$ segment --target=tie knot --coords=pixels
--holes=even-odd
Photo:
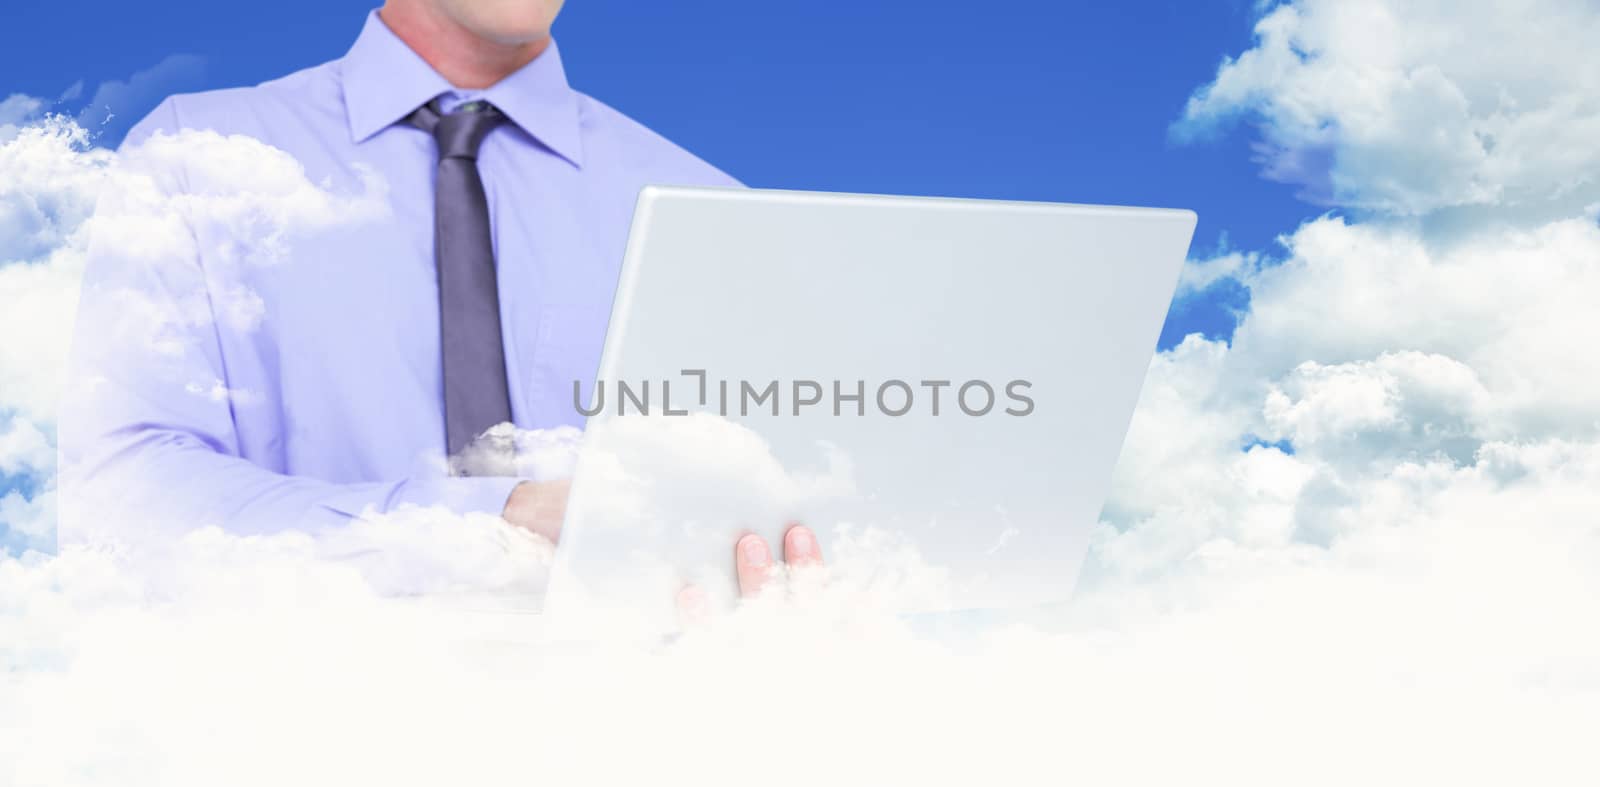
[[[436,141],[441,159],[447,158],[476,159],[479,147],[489,132],[506,120],[505,115],[487,102],[474,101],[465,103],[448,113],[439,114],[433,102],[421,106],[409,116],[408,120],[415,126],[432,134]]]

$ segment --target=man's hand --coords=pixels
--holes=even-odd
[[[751,533],[743,536],[735,543],[735,563],[741,597],[749,598],[759,594],[774,577],[776,565],[770,547],[761,536]],[[786,530],[783,540],[784,560],[792,573],[804,569],[820,567],[823,561],[820,547],[814,533],[805,525],[793,524]]]
[[[735,566],[741,598],[751,598],[762,592],[775,578],[776,566],[770,547],[761,536],[751,533],[743,536],[736,541],[734,548]],[[783,541],[784,559],[792,579],[798,574],[820,569],[823,565],[822,553],[814,532],[804,525],[791,524],[785,533]],[[711,616],[710,600],[705,591],[696,585],[688,585],[681,590],[676,598],[681,624],[691,627],[701,625]]]
[[[558,540],[565,513],[570,484],[568,480],[552,481],[525,481],[518,484],[509,496],[502,514],[503,518],[514,525],[525,528],[554,542]]]
[[[569,480],[553,481],[524,481],[515,486],[502,513],[503,518],[514,525],[525,528],[554,542],[558,541],[570,488]],[[774,578],[777,566],[771,548],[761,536],[750,532],[738,539],[733,547],[740,597],[750,598],[759,594]],[[823,561],[820,545],[813,531],[804,525],[791,524],[785,532],[783,540],[783,559],[791,575],[822,567]],[[705,618],[708,601],[699,587],[688,586],[678,595],[678,605],[687,622]]]

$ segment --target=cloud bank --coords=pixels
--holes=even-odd
[[[1589,752],[1600,706],[1600,370],[1592,295],[1600,289],[1600,231],[1592,208],[1597,84],[1593,5],[1547,0],[1515,4],[1304,1],[1268,9],[1252,46],[1196,92],[1177,128],[1195,134],[1245,116],[1258,126],[1265,171],[1358,218],[1329,215],[1286,230],[1282,246],[1197,263],[1186,279],[1194,289],[1227,280],[1249,290],[1250,304],[1230,342],[1193,336],[1154,359],[1077,601],[1028,624],[965,632],[885,616],[871,603],[879,589],[847,581],[807,606],[766,599],[661,647],[547,648],[516,601],[543,577],[549,546],[490,519],[418,511],[333,534],[239,538],[202,530],[159,554],[85,550],[0,557],[0,784],[511,783],[516,782],[891,783],[1592,784],[1599,775]],[[26,480],[0,502],[12,547],[48,545],[51,421],[62,336],[55,304],[70,304],[84,223],[109,158],[60,125],[23,125],[0,146],[0,294],[5,335],[38,339],[0,343],[0,475]],[[801,482],[764,463],[755,477],[717,466],[756,487],[786,489]],[[1452,223],[1466,209],[1493,221]],[[271,161],[265,148],[239,162]]]
[[[1600,131],[1600,65],[1593,56],[1592,41],[1600,37],[1600,10],[1584,0],[1542,0],[1512,3],[1489,0],[1397,2],[1390,0],[1303,0],[1277,4],[1256,23],[1254,47],[1224,61],[1214,80],[1194,93],[1174,130],[1181,138],[1204,136],[1245,117],[1260,127],[1259,160],[1266,177],[1301,185],[1306,196],[1319,202],[1414,216],[1453,206],[1579,208],[1600,198],[1600,154],[1591,142]]]

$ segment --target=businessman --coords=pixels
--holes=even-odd
[[[269,264],[248,264],[213,216],[185,215],[193,248],[151,259],[97,238],[90,248],[61,428],[62,542],[122,540],[147,531],[215,524],[243,534],[332,527],[411,504],[493,514],[556,540],[567,494],[564,480],[490,476],[458,460],[484,431],[506,421],[528,430],[582,424],[566,386],[595,372],[634,199],[643,184],[734,185],[734,180],[613,109],[569,87],[551,27],[562,0],[391,0],[372,14],[344,57],[254,87],[175,96],[164,101],[127,136],[125,150],[189,130],[252,138],[292,156],[309,181],[337,191],[381,177],[385,190],[383,215],[297,234]],[[774,565],[774,548],[749,535],[733,549],[742,588],[754,591]],[[178,197],[204,193],[213,165],[187,162],[155,181]],[[797,525],[784,538],[783,559],[804,564],[820,560],[814,534]],[[160,314],[150,331],[128,330],[130,318]]]

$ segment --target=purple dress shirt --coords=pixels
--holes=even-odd
[[[572,383],[595,375],[635,197],[644,184],[737,185],[729,177],[616,111],[569,87],[554,42],[534,61],[485,91],[457,91],[389,30],[374,11],[345,57],[255,87],[173,96],[129,133],[124,152],[185,129],[220,133],[156,180],[173,195],[206,197],[217,176],[249,177],[249,161],[204,161],[208,144],[247,150],[232,134],[252,138],[292,156],[310,183],[379,208],[349,221],[294,220],[281,232],[259,232],[276,219],[212,210],[184,215],[193,249],[151,260],[97,234],[90,247],[68,386],[60,422],[62,543],[143,537],[142,528],[181,529],[214,524],[239,534],[325,527],[410,504],[444,506],[459,512],[499,512],[517,478],[449,478],[445,473],[439,310],[433,239],[434,142],[402,119],[429,99],[490,101],[512,121],[487,137],[479,157],[496,247],[502,329],[513,420],[522,429],[582,424],[572,402]],[[152,336],[128,330],[128,320],[150,304],[166,315]]]

